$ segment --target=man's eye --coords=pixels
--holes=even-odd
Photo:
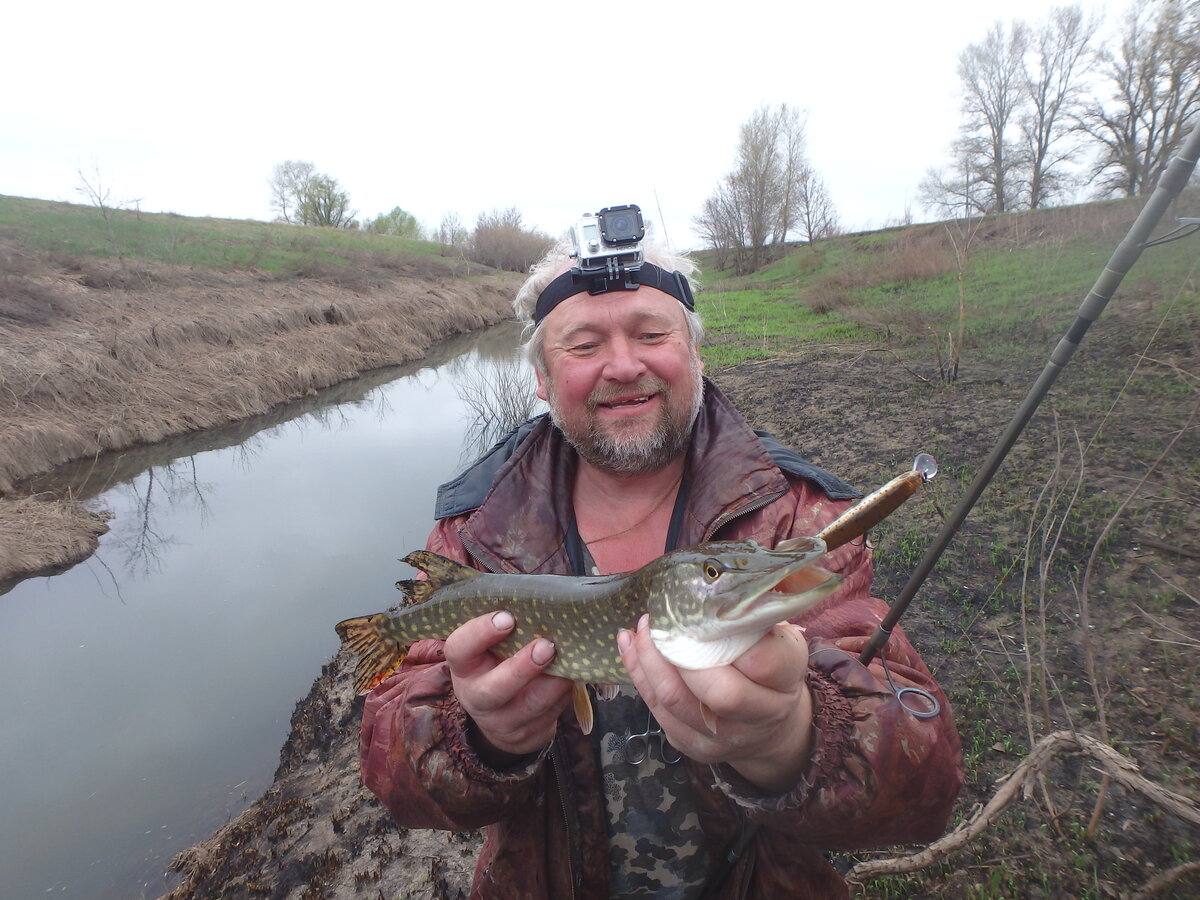
[[[653,342],[660,341],[666,337],[666,333],[654,332],[647,332],[642,335],[642,341]]]

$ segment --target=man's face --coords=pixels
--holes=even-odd
[[[542,322],[547,373],[537,373],[538,395],[549,403],[553,420],[584,459],[601,469],[620,474],[638,474],[662,468],[686,449],[702,395],[701,363],[689,335],[682,305],[674,298],[654,288],[644,286],[635,291],[616,291],[598,295],[578,294],[557,305]]]

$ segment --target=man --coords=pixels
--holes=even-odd
[[[445,640],[416,643],[403,667],[366,699],[361,746],[363,779],[405,827],[488,828],[472,891],[472,898],[743,897],[844,897],[848,890],[822,851],[930,840],[943,829],[961,780],[959,743],[944,696],[901,631],[894,633],[885,652],[895,684],[926,690],[941,703],[941,714],[922,718],[903,708],[878,662],[867,669],[856,659],[886,608],[869,595],[872,563],[862,541],[828,553],[821,565],[844,576],[840,589],[793,623],[781,623],[731,665],[697,671],[679,670],[657,653],[645,622],[615,639],[634,686],[597,702],[595,732],[584,736],[570,709],[571,682],[542,673],[555,654],[551,642],[539,638],[505,661],[488,652],[514,625],[505,610],[467,622]],[[565,242],[534,267],[513,306],[533,327],[526,350],[551,414],[520,427],[465,473],[442,487],[428,549],[489,571],[572,574],[628,572],[671,549],[716,539],[753,539],[770,548],[790,537],[816,534],[858,495],[847,485],[750,429],[717,388],[703,378],[698,348],[703,329],[692,307],[691,262],[651,247],[638,277],[599,285],[580,278]]]

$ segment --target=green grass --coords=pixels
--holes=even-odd
[[[0,234],[58,255],[144,260],[214,271],[251,269],[275,276],[291,276],[316,266],[392,268],[408,260],[440,264],[438,244],[357,231],[312,228],[243,220],[185,217],[172,214],[111,210],[106,214],[91,206],[0,196]]]
[[[1141,201],[1110,202],[994,217],[977,224],[964,254],[954,252],[965,244],[961,222],[926,225],[835,238],[813,246],[799,246],[755,272],[741,277],[715,267],[713,253],[700,256],[706,287],[697,297],[709,337],[704,353],[707,365],[721,366],[803,350],[809,344],[886,340],[894,349],[932,355],[935,335],[944,343],[958,329],[961,261],[964,352],[1002,361],[1018,353],[1047,354],[1074,319],[1076,311],[1141,206]],[[1200,311],[1194,238],[1146,250],[1114,299],[1114,304],[1151,303],[1139,315],[1151,318],[1170,300],[1177,315],[1192,321]],[[1160,380],[1142,387],[1149,392],[1180,390],[1179,384]]]

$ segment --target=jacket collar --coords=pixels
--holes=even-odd
[[[570,573],[565,544],[574,476],[579,459],[547,415],[536,422],[496,473],[487,495],[459,532],[471,555],[492,571],[536,573]],[[679,542],[682,547],[708,540],[715,530],[741,513],[765,505],[788,489],[787,480],[752,429],[715,385],[704,379],[704,399],[693,430],[685,472],[688,490]]]

